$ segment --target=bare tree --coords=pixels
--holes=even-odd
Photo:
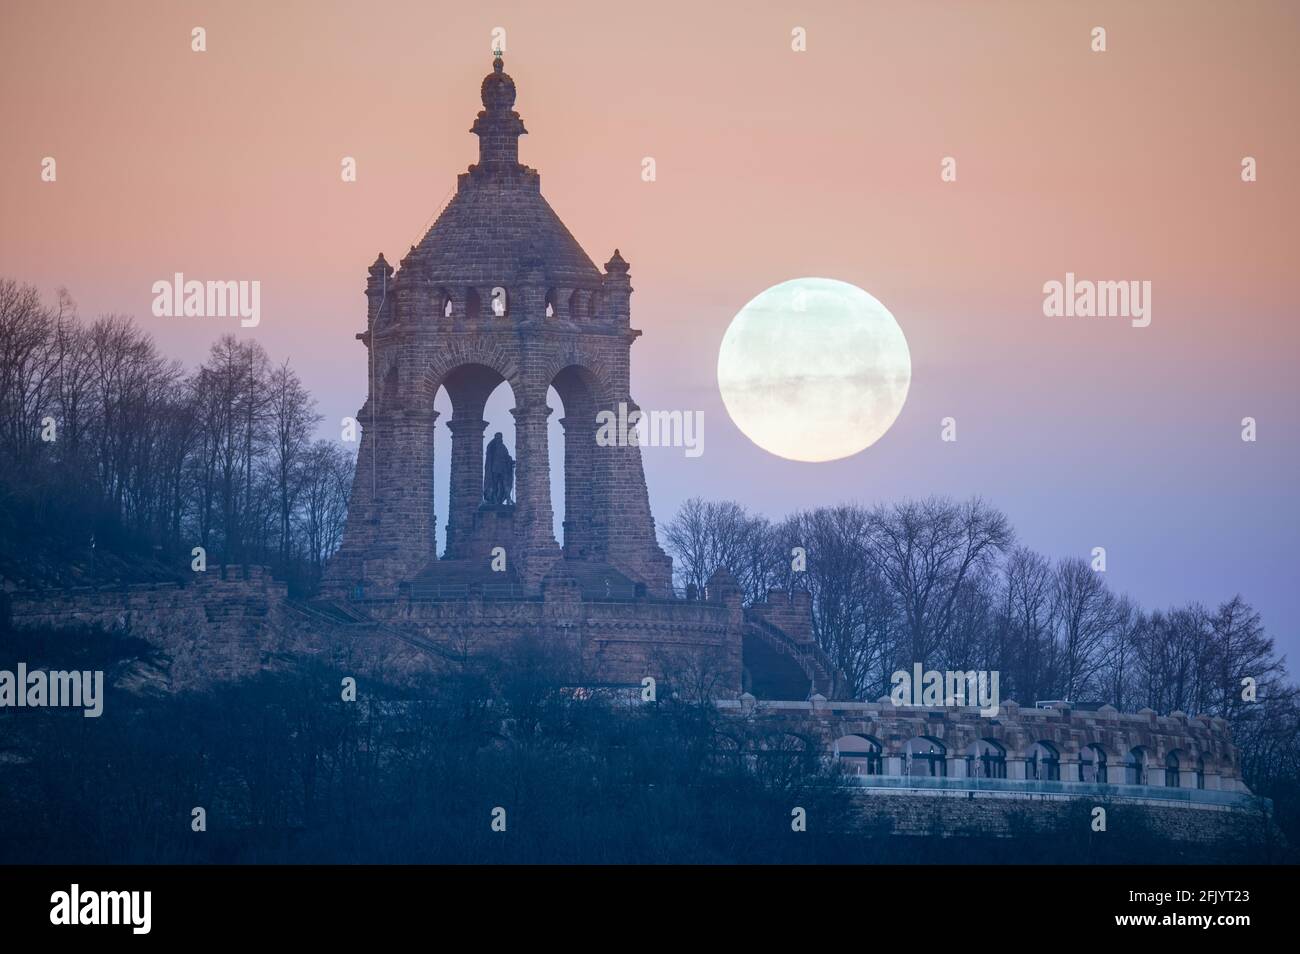
[[[873,531],[869,545],[871,559],[880,567],[897,600],[906,641],[902,662],[925,664],[946,644],[953,626],[963,585],[975,575],[988,569],[1015,539],[1005,515],[978,498],[959,504],[945,498],[930,498],[877,507],[873,512]]]
[[[1058,628],[1058,650],[1054,689],[1067,699],[1077,699],[1092,685],[1108,637],[1113,631],[1116,621],[1115,600],[1100,575],[1083,558],[1069,558],[1059,561],[1053,575],[1052,613]]]
[[[271,465],[274,475],[279,517],[279,548],[281,561],[286,562],[290,559],[291,517],[304,476],[304,465],[312,430],[323,418],[315,409],[315,402],[286,361],[271,372],[269,383],[269,411],[271,430]]]
[[[888,685],[896,620],[893,598],[880,567],[868,559],[871,516],[867,510],[854,504],[796,514],[781,524],[776,531],[784,567],[789,571],[794,547],[803,548],[807,565],[803,572],[789,572],[788,586],[807,590],[812,598],[814,635],[819,645],[848,681],[848,689],[858,698],[878,697]]]
[[[27,460],[39,442],[40,422],[49,407],[51,387],[57,364],[54,358],[54,316],[42,303],[35,287],[0,279],[0,437],[8,454],[15,461]]]
[[[1003,691],[1027,699],[1042,698],[1047,688],[1048,671],[1052,661],[1053,593],[1053,578],[1050,564],[1042,555],[1020,546],[1010,553],[1003,568],[1003,613],[996,655],[999,669],[1005,679]]]
[[[761,518],[752,517],[735,502],[706,502],[698,497],[687,501],[664,529],[665,546],[674,557],[674,568],[678,586],[685,588],[692,585],[702,594],[708,580],[719,567],[726,567],[742,586],[747,603],[762,598],[771,582],[773,567],[768,523]]]

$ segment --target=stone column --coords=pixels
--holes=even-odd
[[[578,418],[567,416],[559,421],[564,429],[564,479],[565,511],[563,548],[566,558],[577,558],[582,555],[593,556],[592,526],[595,437],[597,425],[593,416]]]
[[[376,457],[371,447],[376,438],[374,430],[365,426],[369,419],[371,402],[367,401],[355,416],[360,438],[353,481],[350,491],[346,522],[339,547],[326,566],[322,590],[331,596],[340,597],[353,593],[356,586],[363,584],[365,577],[364,558],[373,545],[377,521],[374,515],[376,502],[371,493],[376,482],[372,475],[372,463]]]
[[[432,432],[438,413],[427,409],[395,409],[361,421],[362,438],[351,496],[351,508],[342,546],[331,563],[326,589],[331,593],[349,590],[363,582],[367,596],[396,592],[397,584],[413,577],[435,557]]]
[[[1064,782],[1077,782],[1081,780],[1081,762],[1077,759],[1067,759],[1063,756],[1060,763],[1060,779]]]
[[[594,527],[595,535],[604,538],[598,542],[598,548],[608,554],[609,561],[633,578],[644,581],[655,596],[664,596],[671,592],[671,561],[658,545],[650,508],[640,445],[632,443],[636,429],[631,423],[640,409],[630,397],[622,397],[606,410],[629,420],[627,445],[622,446],[598,447],[597,488],[598,519],[605,522]]]
[[[388,428],[390,439],[387,447],[380,448],[380,481],[391,481],[390,487],[379,490],[391,499],[382,523],[385,536],[398,542],[402,569],[407,578],[416,574],[436,557],[436,521],[434,499],[434,430],[438,413],[429,408],[397,412],[391,415]]]
[[[518,563],[525,585],[537,585],[559,553],[553,530],[553,513],[550,492],[547,421],[552,410],[543,400],[524,403],[510,410],[516,421],[516,507],[514,524],[516,537],[523,550]]]
[[[487,422],[478,417],[454,417],[447,423],[452,435],[446,554],[450,559],[464,559],[472,555],[463,551],[473,531],[475,513],[482,499],[484,436]]]

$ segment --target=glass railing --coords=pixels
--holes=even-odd
[[[900,790],[923,790],[957,792],[1004,792],[1013,794],[1076,797],[1097,797],[1153,800],[1244,808],[1265,805],[1269,801],[1247,793],[1230,791],[1138,785],[1119,785],[1106,783],[980,778],[961,778],[914,776],[849,775],[849,783],[858,787]]]

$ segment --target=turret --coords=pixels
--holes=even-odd
[[[368,312],[367,319],[368,329],[374,327],[382,306],[386,315],[391,313],[388,295],[392,284],[391,280],[394,270],[385,260],[384,256],[381,252],[368,271],[368,277],[365,294],[368,300]]]
[[[604,307],[607,313],[604,317],[623,322],[630,321],[630,296],[633,290],[630,281],[628,263],[622,258],[617,248],[612,257],[605,265],[605,273],[602,277],[602,284]]]
[[[512,109],[517,95],[514,80],[503,71],[503,61],[499,53],[493,61],[493,72],[482,81],[481,94],[484,110],[480,111],[470,131],[479,137],[479,162],[470,168],[470,174],[475,178],[497,178],[514,177],[527,170],[518,163],[519,136],[527,133],[519,114]]]

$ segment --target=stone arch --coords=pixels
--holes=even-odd
[[[545,317],[550,318],[556,318],[560,317],[557,310],[557,291],[553,286],[546,289],[543,305],[543,312]]]
[[[936,737],[920,735],[909,739],[903,748],[904,763],[903,774],[910,777],[945,777],[947,773],[947,746]]]
[[[982,737],[975,740],[966,750],[966,759],[967,777],[1001,779],[1007,778],[1007,752],[1004,744],[993,738]]]
[[[1025,776],[1027,780],[1050,781],[1059,781],[1061,777],[1060,768],[1061,759],[1059,749],[1051,741],[1039,740],[1032,745],[1026,753],[1025,766]]]
[[[518,376],[512,362],[495,349],[470,349],[457,352],[437,362],[425,372],[424,385],[431,407],[439,387],[445,390],[452,406],[452,415],[445,423],[451,439],[448,491],[445,557],[455,559],[467,557],[466,549],[476,524],[476,514],[482,501],[484,441],[488,423],[484,418],[488,398],[504,381],[517,399],[520,392],[516,384]],[[515,450],[517,441],[507,440],[507,447]]]
[[[479,341],[468,344],[452,345],[438,351],[422,375],[422,389],[430,406],[440,386],[444,386],[449,375],[461,368],[474,365],[481,366],[499,375],[493,386],[501,379],[507,380],[516,396],[524,393],[525,389],[518,362],[515,357],[488,341]]]
[[[1105,749],[1098,743],[1086,743],[1080,747],[1078,755],[1078,780],[1082,782],[1105,784],[1109,783],[1109,777],[1112,761]]]
[[[1134,785],[1145,785],[1149,784],[1148,774],[1151,763],[1151,753],[1146,747],[1139,745],[1130,749],[1125,758],[1124,765],[1124,783]]]
[[[855,733],[841,736],[832,743],[832,754],[848,774],[875,776],[884,774],[883,746],[881,742],[873,736]]]
[[[449,289],[444,286],[440,286],[435,292],[434,300],[435,304],[435,318],[441,318],[448,319],[454,316],[454,299]]]
[[[597,408],[609,407],[620,397],[627,397],[617,394],[604,360],[587,348],[575,346],[565,348],[551,357],[545,366],[543,377],[548,384],[554,386],[555,378],[562,372],[572,368],[584,377],[590,386]],[[569,408],[566,402],[566,414]]]
[[[1184,750],[1175,748],[1166,753],[1164,764],[1164,786],[1172,788],[1182,787],[1182,773],[1184,769],[1189,769],[1192,764],[1190,758]]]
[[[608,457],[599,453],[597,442],[597,411],[603,406],[604,383],[587,364],[568,363],[548,377],[548,387],[554,388],[563,406],[564,415],[559,421],[563,429],[563,458],[562,469],[563,499],[562,548],[567,558],[582,558],[596,555],[597,543],[595,527],[604,522],[608,507]]]

